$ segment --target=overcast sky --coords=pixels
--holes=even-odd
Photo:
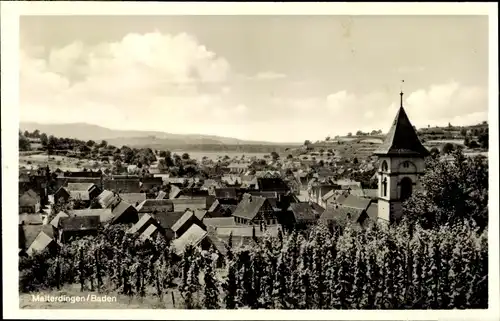
[[[488,59],[488,22],[486,17],[460,16],[220,16],[72,16],[63,17],[31,16],[20,19],[21,64],[20,84],[21,120],[48,123],[85,122],[118,129],[154,130],[176,133],[212,134],[245,139],[285,142],[323,139],[327,136],[362,130],[381,129],[386,132],[397,112],[401,82],[404,78],[405,108],[412,122],[418,127],[449,124],[472,124],[487,119]]]

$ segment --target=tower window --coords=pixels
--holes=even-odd
[[[412,192],[413,184],[411,179],[407,177],[405,177],[401,180],[400,184],[401,188],[401,200],[405,200],[409,198],[411,196]]]
[[[382,171],[387,171],[388,169],[388,165],[386,161],[383,161],[382,165],[381,166]]]
[[[384,178],[384,179],[382,183],[382,194],[385,198],[387,195],[387,178]]]

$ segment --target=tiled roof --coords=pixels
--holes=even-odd
[[[146,200],[146,194],[144,193],[120,193],[119,196],[120,198],[130,204],[135,205],[136,203],[140,203]]]
[[[19,198],[19,206],[35,206],[39,201],[26,192]]]
[[[41,214],[31,213],[26,213],[24,214],[19,214],[19,224],[35,225],[39,225],[43,224],[42,216]]]
[[[353,208],[357,209],[366,210],[371,201],[372,200],[352,195],[350,195],[340,204],[345,207]]]
[[[172,203],[174,207],[174,211],[184,211],[188,209],[192,210],[201,209],[206,209],[207,207],[207,198],[205,197],[194,197],[192,198],[179,198],[171,200],[170,200]]]
[[[70,195],[71,198],[75,200],[81,200],[86,201],[90,200],[90,196],[88,191],[84,191],[80,190],[81,191],[77,191],[71,190],[73,191],[69,191]]]
[[[89,191],[91,187],[95,185],[96,184],[90,183],[68,183],[67,185],[67,189],[70,191]]]
[[[187,245],[191,245],[196,246],[207,236],[207,232],[203,230],[200,226],[194,224],[177,239],[173,240],[172,244],[175,251],[178,255],[184,252]]]
[[[97,201],[98,201],[102,208],[107,208],[111,206],[117,199],[117,197],[114,192],[107,190],[105,190],[101,192],[101,194],[96,197]]]
[[[371,202],[366,212],[368,216],[372,221],[376,222],[378,218],[378,203],[374,202]]]
[[[169,199],[174,199],[181,193],[181,189],[178,187],[174,185],[172,185],[170,186]]]
[[[136,212],[137,211],[135,207],[128,203],[124,201],[120,201],[117,205],[112,208],[113,217],[112,219],[114,222],[118,220],[125,212],[131,209]]]
[[[228,236],[232,234],[233,236],[248,237],[252,237],[254,232],[254,227],[252,226],[236,225],[238,226],[233,226],[217,227],[215,230],[215,234],[218,236]],[[280,228],[277,224],[272,226],[267,226],[265,229],[261,230],[259,226],[255,226],[255,237],[262,237],[267,234],[273,236],[277,236]]]
[[[74,210],[70,213],[76,216],[99,216],[100,218],[100,222],[103,223],[108,222],[112,220],[114,216],[111,209],[107,208],[108,209],[86,209]]]
[[[171,229],[175,232],[176,232],[190,219],[196,216],[194,214],[193,212],[188,210],[188,211],[185,212],[184,215],[179,218],[172,227]]]
[[[215,190],[215,194],[216,198],[221,199],[237,199],[237,193],[236,188],[216,188]]]
[[[70,216],[66,213],[62,211],[60,211],[52,220],[49,224],[56,228],[58,227],[60,218],[64,217],[68,217]]]
[[[233,216],[247,219],[252,220],[257,214],[266,201],[266,198],[258,196],[253,196],[249,194],[244,194],[242,199],[233,213]]]
[[[100,216],[97,215],[93,216],[81,216],[65,217],[61,217],[59,221],[59,228],[64,231],[69,231],[92,230],[98,230],[100,223]]]
[[[160,212],[156,213],[150,214],[160,225],[163,229],[171,229],[174,224],[184,215],[184,212]],[[139,214],[139,217],[141,217],[149,214]]]
[[[317,219],[316,214],[312,207],[307,203],[292,203],[290,206],[290,210],[293,214],[295,218],[296,222],[307,222],[314,221]]]
[[[174,206],[172,200],[167,200],[163,199],[161,200],[151,199],[147,199],[138,205],[136,208],[138,212],[142,213],[159,212],[163,212],[174,211]]]
[[[230,226],[236,226],[235,219],[234,217],[219,217],[217,218],[204,218],[202,222],[207,226],[219,227]]]
[[[29,247],[26,252],[30,256],[37,252],[39,253],[43,251],[51,242],[54,242],[54,239],[43,231],[41,231],[34,240]]]
[[[149,225],[147,229],[140,235],[140,238],[143,240],[145,240],[152,237],[152,235],[159,229],[154,225]]]
[[[320,217],[320,221],[328,222],[332,222],[337,224],[341,226],[345,226],[349,220],[356,223],[360,216],[364,211],[360,209],[350,208],[341,206],[335,207],[337,208],[326,209]]]

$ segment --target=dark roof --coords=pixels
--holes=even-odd
[[[59,220],[59,228],[65,231],[69,231],[92,230],[97,230],[100,224],[100,216],[96,215],[94,216],[84,216],[62,217]]]
[[[278,196],[277,192],[273,191],[248,191],[247,194],[251,194],[250,195],[263,197],[269,199],[277,199],[278,197]]]
[[[360,197],[353,195],[349,195],[341,204],[342,206],[352,208],[358,209],[365,210],[367,209],[371,201],[371,200],[366,198]]]
[[[374,155],[382,156],[387,155],[396,156],[400,155],[409,156],[428,156],[429,152],[421,143],[403,107],[401,106],[383,143],[375,150]]]
[[[325,208],[324,208],[318,204],[314,202],[310,202],[310,205],[314,211],[320,215],[325,211]]]
[[[327,209],[324,211],[319,220],[329,223],[333,222],[334,223],[341,226],[345,226],[349,220],[353,223],[358,221],[359,218],[363,211],[362,209],[351,208],[342,206],[338,206],[338,207]]]
[[[185,212],[158,212],[160,213],[156,213],[148,214],[158,221],[161,227],[165,229],[171,229],[174,224],[183,216]],[[145,214],[139,214],[140,218],[141,217],[145,215],[149,215],[144,213]]]
[[[45,233],[49,236],[52,237],[54,236],[53,229],[51,225],[23,225],[19,231],[21,233],[23,233],[24,245],[25,249],[28,249],[33,242],[35,240],[39,233],[43,231]]]
[[[266,202],[266,198],[258,196],[253,196],[249,194],[244,194],[242,199],[233,213],[233,216],[240,217],[251,220],[255,217],[261,208]]]
[[[274,191],[289,190],[289,189],[288,185],[284,182],[282,178],[277,177],[269,178],[265,178],[261,177],[263,178],[257,178],[257,181],[259,190],[264,191]]]
[[[236,188],[216,188],[215,190],[215,194],[216,198],[221,199],[237,199],[237,192]]]
[[[292,203],[289,208],[290,210],[293,214],[297,223],[301,222],[314,221],[317,219],[315,211],[313,209],[309,203]]]
[[[196,216],[194,214],[192,211],[189,210],[185,212],[182,217],[178,219],[177,222],[175,222],[171,229],[175,232],[176,232],[190,219]]]
[[[211,206],[208,211],[209,213],[218,212],[227,212],[231,214],[234,212],[237,207],[237,205],[231,204],[221,204],[217,199]]]
[[[120,216],[124,214],[127,210],[132,209],[135,211],[137,211],[134,206],[124,201],[120,201],[117,205],[112,208],[113,220],[114,221],[118,220]]]

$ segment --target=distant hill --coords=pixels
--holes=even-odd
[[[132,146],[146,146],[150,145],[159,146],[207,145],[240,145],[293,146],[300,145],[300,143],[281,143],[257,141],[249,141],[226,137],[208,135],[192,134],[174,134],[163,132],[153,131],[116,130],[85,123],[45,124],[30,122],[20,122],[20,130],[32,132],[37,129],[41,132],[58,137],[73,138],[84,140],[91,140],[98,141],[105,140],[110,144],[117,146],[127,145]]]

